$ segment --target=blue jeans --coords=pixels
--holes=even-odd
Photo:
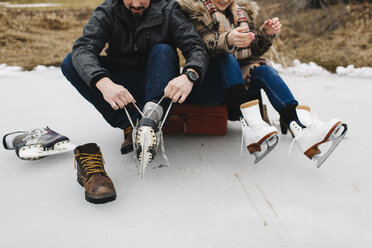
[[[179,59],[175,50],[170,46],[163,44],[159,44],[154,46],[148,57],[147,67],[135,68],[124,67],[109,60],[105,57],[99,57],[100,64],[109,72],[111,80],[117,84],[124,86],[133,96],[139,106],[143,107],[144,103],[152,100],[156,101],[160,100],[163,95],[163,90],[169,81],[179,75]],[[71,54],[68,54],[62,64],[61,69],[64,75],[85,99],[89,101],[102,115],[107,122],[112,126],[124,129],[130,125],[125,112],[123,109],[115,110],[111,108],[110,104],[105,101],[101,92],[97,89],[90,88],[81,78],[76,71],[72,63],[72,59]],[[133,106],[126,107],[133,121],[140,116]],[[170,103],[170,99],[165,99],[164,103]]]
[[[280,77],[275,69],[271,66],[265,65],[254,68],[251,78],[251,82],[249,87],[247,91],[248,96],[251,97],[256,95],[262,89],[264,90],[270,102],[276,111],[280,112],[284,108],[291,105],[296,107],[298,104],[288,87],[281,77]]]
[[[188,103],[207,106],[211,106],[220,105],[224,103],[225,99],[225,90],[230,87],[236,84],[244,84],[239,65],[236,59],[230,54],[216,58],[210,61],[210,64],[207,71],[202,83],[198,85],[194,85],[193,89],[186,101]]]
[[[224,103],[225,95],[225,90],[237,84],[245,84],[237,61],[233,55],[229,54],[217,58],[210,61],[210,65],[207,71],[206,75],[202,84],[194,86],[193,90],[186,101],[194,104],[207,105],[218,105]],[[293,96],[287,85],[272,66],[262,65],[254,69],[251,78],[251,84],[247,91],[248,99],[254,99],[260,94],[260,90],[263,89],[267,95],[269,100],[272,105],[278,112],[289,105],[295,106],[299,105]]]

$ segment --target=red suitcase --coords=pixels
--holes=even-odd
[[[225,105],[215,106],[203,106],[187,104],[174,104],[170,113],[169,114],[168,122],[163,128],[163,132],[166,134],[180,134],[203,135],[226,135],[227,129],[227,110]]]

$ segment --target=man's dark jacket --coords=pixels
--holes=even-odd
[[[98,60],[99,55],[107,42],[109,46],[106,50],[107,58],[124,66],[133,67],[141,67],[146,66],[148,56],[153,46],[160,43],[164,43],[181,50],[187,62],[183,69],[191,68],[196,70],[202,78],[205,74],[209,62],[207,53],[204,47],[203,42],[192,24],[174,0],[152,0],[145,16],[137,28],[135,33],[130,22],[130,15],[126,9],[122,0],[105,0],[105,2],[96,9],[92,15],[88,23],[84,28],[83,35],[75,43],[72,50],[72,58],[73,64],[78,73],[89,86],[95,87],[96,82],[104,77],[110,77],[108,72],[101,66]]]

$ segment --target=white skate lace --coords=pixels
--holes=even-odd
[[[256,121],[251,122],[251,125],[248,125],[252,128],[249,130],[248,128],[242,129],[241,149],[241,151],[240,155],[242,156],[244,147],[244,138],[245,134],[249,131],[251,131],[255,132],[255,131],[260,129],[266,127],[268,124],[262,121],[258,120]],[[246,124],[248,126],[247,122],[243,119],[243,120]]]
[[[39,140],[42,135],[43,132],[41,128],[39,128],[31,130],[28,134],[23,140],[24,141],[37,140],[35,141]]]
[[[162,155],[165,161],[165,166],[169,166],[169,160],[165,153],[164,139],[163,136],[162,128],[167,117],[169,113],[173,102],[171,102],[164,116],[163,120],[158,123],[159,133],[159,143],[162,153]],[[141,115],[144,118],[146,118],[152,114],[154,110],[150,111],[150,112],[147,117],[144,114],[138,107],[134,102],[133,104],[137,110]],[[124,105],[124,109],[132,127],[135,129],[135,127],[131,118],[125,106]],[[157,106],[159,106],[165,96],[164,96],[158,101]],[[159,165],[162,166],[164,165]]]
[[[289,151],[288,152],[288,156],[291,153],[292,149],[293,146],[295,142],[299,142],[297,141],[302,137],[304,133],[308,132],[310,130],[314,130],[319,129],[320,124],[321,126],[321,121],[317,120],[315,120],[313,121],[304,128],[302,134],[298,136],[293,139],[290,145]]]

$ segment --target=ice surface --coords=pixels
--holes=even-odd
[[[47,125],[70,138],[72,142],[78,145],[94,141],[102,148],[107,170],[115,185],[118,195],[115,201],[102,205],[89,204],[84,198],[84,189],[77,183],[72,153],[47,158],[37,161],[23,161],[17,158],[14,152],[0,149],[1,166],[0,181],[0,247],[44,248],[73,247],[187,248],[268,247],[330,248],[371,247],[372,197],[372,163],[369,155],[371,135],[369,128],[372,121],[371,79],[344,77],[333,74],[316,75],[304,77],[285,73],[283,77],[300,103],[310,105],[323,121],[336,117],[349,124],[349,131],[343,141],[319,170],[296,148],[287,156],[291,138],[281,135],[279,143],[273,151],[257,165],[253,165],[253,158],[247,152],[240,156],[241,130],[238,122],[229,122],[227,135],[222,137],[184,136],[165,136],[165,147],[171,164],[168,168],[147,169],[144,180],[140,180],[132,155],[121,156],[119,148],[123,138],[122,131],[110,127],[93,107],[80,96],[61,74],[58,68],[45,68],[27,72],[0,66],[0,134]],[[161,164],[161,155],[152,164]],[[270,117],[275,116],[274,110],[269,108]]]

